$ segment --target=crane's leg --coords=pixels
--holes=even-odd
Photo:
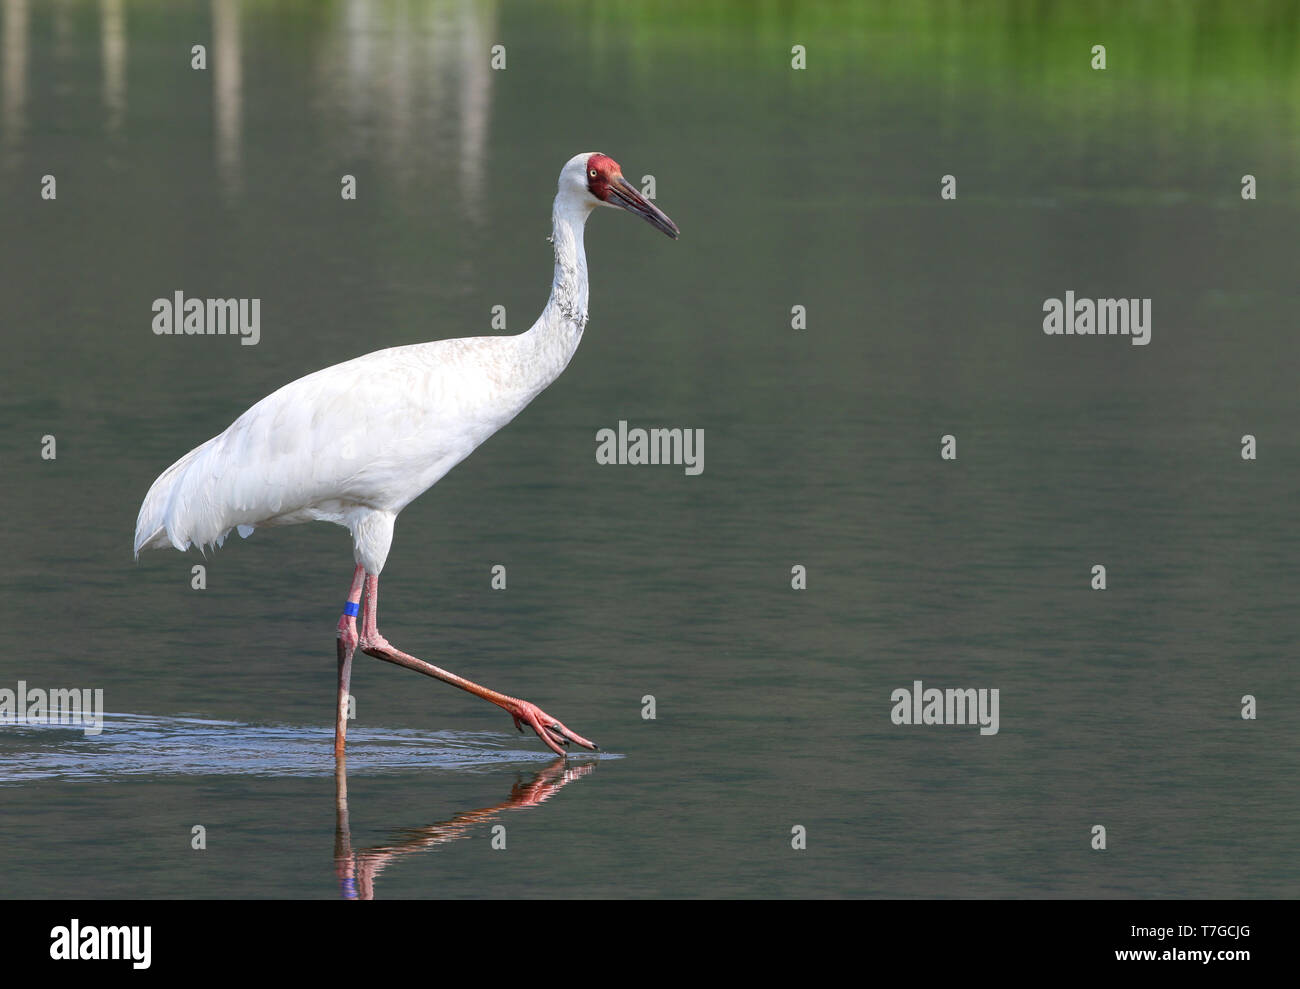
[[[418,672],[456,686],[501,707],[511,714],[518,730],[523,733],[525,723],[557,754],[564,755],[564,749],[571,741],[589,749],[598,750],[596,744],[571,731],[561,723],[531,703],[493,691],[407,654],[393,647],[377,630],[377,575],[365,573],[364,606],[359,642],[361,650],[371,656]]]
[[[357,621],[365,575],[364,567],[358,565],[355,570],[347,600],[337,628],[338,680],[335,744],[335,756],[338,760],[344,756],[352,658],[358,642]]]

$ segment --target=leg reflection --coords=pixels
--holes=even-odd
[[[388,844],[354,850],[351,840],[347,791],[346,756],[336,759],[336,830],[334,852],[335,869],[342,898],[369,900],[374,898],[374,882],[390,862],[399,857],[466,837],[474,827],[494,818],[507,809],[530,807],[544,802],[565,785],[594,771],[597,765],[595,761],[566,765],[565,758],[559,757],[527,781],[517,778],[507,799],[495,805],[458,814],[446,821],[412,829],[403,829],[401,837]]]

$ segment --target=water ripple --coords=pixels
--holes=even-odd
[[[24,783],[42,779],[107,780],[123,777],[173,775],[295,777],[312,777],[333,774],[333,728],[284,725],[254,725],[197,718],[105,713],[103,734],[87,737],[79,727],[19,724],[0,727],[0,785]],[[516,763],[542,764],[556,759],[550,751],[513,749],[506,744],[512,736],[494,732],[432,731],[352,727],[348,739],[348,773],[387,773],[434,769],[474,772]],[[618,758],[604,752],[582,758]]]

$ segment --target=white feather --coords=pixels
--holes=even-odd
[[[377,575],[387,558],[395,515],[509,421],[564,370],[579,344],[587,316],[588,287],[582,228],[597,200],[586,190],[586,152],[571,159],[562,170],[553,212],[554,278],[550,301],[533,327],[520,335],[453,339],[377,351],[300,378],[259,401],[221,434],[192,450],[161,474],[146,495],[136,524],[135,549],[220,546],[233,527],[245,538],[256,528],[321,520],[347,526],[352,533],[356,560]]]

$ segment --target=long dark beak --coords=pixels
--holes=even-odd
[[[609,202],[639,215],[672,239],[678,239],[679,230],[675,223],[659,208],[647,200],[621,175],[611,181],[608,186]]]

